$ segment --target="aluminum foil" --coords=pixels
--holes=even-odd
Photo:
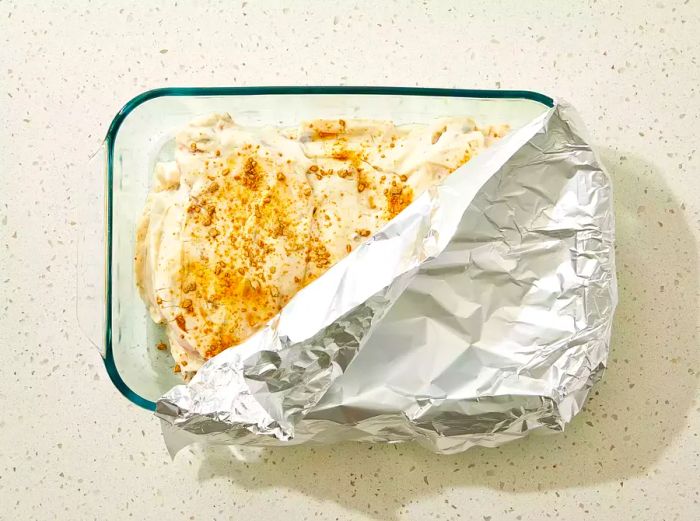
[[[592,385],[601,377],[608,353],[612,318],[617,299],[614,260],[614,223],[610,182],[583,135],[583,129],[572,107],[561,103],[491,147],[421,197],[370,240],[298,294],[268,326],[239,347],[225,351],[205,364],[189,384],[175,387],[158,401],[156,415],[161,418],[166,443],[172,455],[187,444],[198,441],[222,444],[281,445],[346,441],[394,442],[415,441],[438,453],[455,453],[476,445],[492,447],[524,436],[531,431],[560,432],[581,409]]]

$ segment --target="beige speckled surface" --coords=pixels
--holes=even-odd
[[[697,0],[636,2],[541,2],[538,10],[526,2],[472,2],[457,9],[449,2],[372,2],[200,2],[0,1],[0,350],[0,519],[370,519],[375,520],[472,519],[480,521],[546,519],[693,520],[700,519],[700,437],[698,324],[700,193],[698,130],[700,126],[700,4]],[[145,89],[170,85],[256,85],[260,84],[351,84],[533,89],[568,99],[578,108],[614,179],[616,194],[620,299],[609,370],[586,410],[562,436],[533,438],[495,450],[474,450],[454,457],[438,457],[412,446],[347,445],[318,449],[241,451],[247,462],[238,462],[229,450],[186,451],[170,462],[155,418],[125,401],[109,382],[99,357],[83,338],[75,322],[75,238],[81,216],[74,211],[75,192],[84,176],[97,175],[86,167],[115,112],[129,99]]]

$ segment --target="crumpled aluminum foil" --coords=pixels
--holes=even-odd
[[[592,385],[601,377],[608,353],[612,318],[617,299],[614,259],[614,221],[610,182],[582,134],[583,128],[571,106],[562,102],[481,154],[422,196],[370,240],[297,295],[268,326],[239,347],[225,351],[205,364],[189,384],[175,387],[158,401],[156,415],[162,419],[163,433],[171,455],[196,440],[219,444],[281,445],[346,441],[400,442],[413,440],[438,453],[455,453],[476,445],[493,447],[536,431],[559,432],[581,409]]]

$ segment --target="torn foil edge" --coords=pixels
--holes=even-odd
[[[583,128],[571,106],[562,102],[459,169],[442,184],[426,193],[370,240],[297,295],[274,321],[239,347],[224,352],[206,363],[190,384],[176,386],[158,401],[156,415],[162,419],[163,434],[171,455],[196,440],[219,444],[286,445],[302,443],[328,443],[347,440],[395,442],[414,440],[437,453],[455,453],[476,445],[493,447],[535,431],[553,432],[562,430],[581,409],[592,385],[601,377],[608,354],[612,316],[617,299],[613,253],[614,223],[610,183],[582,134]],[[585,184],[558,197],[576,197],[595,192],[597,199],[582,206],[589,214],[548,216],[553,222],[564,219],[556,234],[573,233],[572,264],[581,271],[579,304],[586,308],[584,324],[569,337],[539,347],[532,359],[545,354],[537,370],[546,372],[548,380],[540,383],[511,369],[488,375],[495,382],[508,380],[501,390],[497,383],[470,397],[431,396],[409,390],[410,404],[373,406],[347,414],[352,407],[342,378],[369,338],[371,350],[382,348],[372,343],[372,335],[394,304],[431,263],[437,264],[467,217],[465,213],[478,191],[497,174],[524,175],[527,169],[546,167]],[[372,388],[372,382],[353,382],[355,388]],[[549,368],[546,364],[552,353],[558,353]],[[578,174],[596,172],[595,178]],[[472,347],[465,338],[464,349]],[[477,365],[474,370],[488,371]],[[441,374],[449,374],[449,365]]]

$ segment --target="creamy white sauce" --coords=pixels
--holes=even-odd
[[[303,123],[297,128],[247,128],[236,125],[228,115],[214,114],[192,121],[176,138],[175,160],[156,164],[152,187],[137,229],[135,268],[137,283],[153,321],[165,324],[173,357],[186,376],[194,373],[211,354],[211,346],[224,339],[245,337],[261,325],[258,320],[275,311],[276,301],[282,305],[300,289],[374,233],[419,194],[442,179],[506,132],[506,127],[479,128],[467,117],[439,119],[425,125],[394,126],[391,122],[364,120],[322,120]],[[255,291],[271,291],[272,301],[265,294],[253,324],[242,315],[250,306],[235,300],[219,302],[218,262],[231,274],[244,273],[235,284],[250,283]],[[227,215],[236,215],[236,201],[230,200],[231,194],[244,199],[251,216],[238,231],[225,221]],[[268,222],[279,212],[264,213],[267,204],[276,204],[290,220],[284,233],[272,233]],[[249,190],[240,184],[245,180],[245,159],[254,156],[261,185]],[[266,245],[255,270],[249,265],[244,240],[261,241]],[[194,262],[204,267],[198,272],[196,289],[188,289],[189,271]],[[322,259],[299,250],[299,240],[313,245],[310,251],[322,250]],[[200,207],[215,207],[214,222],[210,224]]]

